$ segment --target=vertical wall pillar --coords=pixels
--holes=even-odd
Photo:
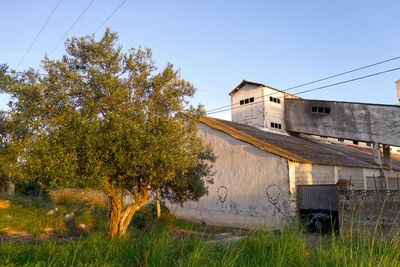
[[[374,142],[373,145],[373,154],[374,162],[378,164],[380,166],[382,166],[382,160],[380,148],[380,144]]]
[[[337,184],[338,180],[338,171],[337,166],[334,166],[334,183]]]
[[[387,167],[391,169],[392,168],[391,163],[391,162],[390,145],[383,145],[383,164],[386,168]]]

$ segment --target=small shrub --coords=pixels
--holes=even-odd
[[[41,196],[43,191],[39,184],[34,181],[21,181],[16,184],[16,191],[21,194],[23,195],[32,196]]]
[[[136,227],[140,229],[146,229],[156,221],[157,213],[156,202],[152,202],[147,205],[141,208],[134,216],[132,220],[132,224]],[[160,222],[168,226],[170,226],[173,222],[175,218],[174,217],[170,212],[163,202],[161,202],[161,215]]]

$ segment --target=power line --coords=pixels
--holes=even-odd
[[[51,55],[58,46],[64,39],[69,33],[76,24],[83,16],[92,5],[93,4],[95,0],[91,0],[91,1],[72,24],[66,32],[59,40],[49,53],[48,55]]]
[[[103,27],[106,22],[123,6],[127,1],[128,0],[123,0],[125,1],[122,1],[120,5],[112,11],[110,15],[98,26],[94,32],[94,34]]]
[[[302,87],[308,85],[333,78],[347,74],[371,67],[385,63],[399,59],[400,59],[400,56],[398,56],[393,58],[388,59],[375,63],[361,67],[352,70],[346,71],[341,73],[326,77],[310,82],[298,85],[298,86],[291,87],[285,90],[290,90]]]
[[[20,61],[17,66],[16,69],[20,68],[19,67],[25,59],[27,55],[30,51],[37,40],[47,25],[49,21],[53,15],[60,4],[62,0],[59,0],[57,4],[53,9],[47,18],[45,22],[42,26],[38,33],[36,35],[32,42],[28,48]]]
[[[337,77],[354,72],[364,69],[368,68],[385,63],[399,59],[400,59],[400,55],[392,58],[381,61],[375,63],[360,67],[347,71],[337,74],[329,76],[316,80],[291,87],[281,91],[281,92],[285,92],[308,85],[312,84],[326,80]],[[217,108],[214,108],[208,111],[210,112],[229,107],[231,107],[231,105],[228,105]],[[278,92],[269,95],[265,95],[268,96],[273,95],[278,93],[280,92]],[[232,106],[237,105],[239,104],[237,102],[236,104],[232,104]],[[254,99],[260,98],[265,96],[259,96],[261,97],[257,97]]]
[[[375,73],[355,78],[327,85],[315,88],[302,91],[293,94],[291,94],[296,96],[302,94],[307,93],[313,91],[321,90],[327,88],[343,84],[359,80],[375,76],[398,70],[400,70],[400,67],[396,68],[395,68]],[[206,115],[209,115],[223,112],[239,108],[241,108],[241,106],[237,106],[239,107],[234,107],[227,109],[220,110],[218,111],[206,112]],[[245,105],[248,106],[263,103],[264,101],[263,99],[262,101],[258,101]],[[284,98],[284,96],[280,96],[282,97],[276,97],[279,98]],[[265,97],[263,96],[259,97],[256,98],[258,98]],[[275,94],[277,93],[272,93]],[[267,96],[269,95],[264,95]]]

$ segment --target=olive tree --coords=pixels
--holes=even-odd
[[[135,212],[150,201],[152,191],[159,190],[163,198],[175,202],[195,200],[207,193],[207,182],[211,182],[211,165],[215,158],[210,148],[203,143],[197,134],[196,118],[203,113],[201,108],[191,108],[187,100],[195,94],[195,88],[191,83],[181,78],[179,73],[170,63],[160,71],[156,69],[150,49],[133,49],[123,52],[122,47],[117,45],[118,35],[108,29],[99,41],[92,36],[68,39],[66,43],[66,53],[60,60],[52,60],[46,57],[43,61],[44,76],[31,69],[22,73],[12,72],[8,74],[3,70],[3,81],[0,85],[1,92],[11,94],[10,110],[8,112],[9,133],[8,141],[19,147],[18,156],[23,164],[24,175],[49,189],[70,187],[103,190],[110,200],[110,219],[109,234],[111,238],[124,236]],[[134,202],[130,204],[123,204],[123,195],[128,191],[134,195]]]

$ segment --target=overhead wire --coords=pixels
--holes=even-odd
[[[93,4],[95,0],[91,0],[91,1],[80,14],[71,25],[65,33],[59,40],[56,44],[51,50],[48,55],[51,55],[55,50],[58,46],[64,39],[66,37],[76,24],[83,16],[92,5]]]
[[[106,22],[123,6],[127,1],[128,0],[125,0],[121,2],[119,6],[113,10],[107,18],[95,29],[94,34],[103,27]]]
[[[314,88],[302,91],[292,94],[292,95],[296,96],[302,94],[314,91],[320,90],[331,87],[351,82],[383,74],[391,72],[398,70],[400,70],[400,67],[396,67],[398,68],[395,68],[379,72],[347,80],[327,85]],[[237,106],[239,107],[232,107],[228,109],[218,110],[216,111],[206,112],[206,115],[216,114],[219,113],[239,108],[242,108],[242,106]],[[248,106],[263,103],[264,101],[263,99],[262,101],[258,101],[247,104],[245,105]],[[271,95],[279,93],[282,93],[283,91],[279,92],[274,92],[273,94],[269,94]],[[257,97],[258,98],[263,98],[270,95],[263,95],[265,96]],[[279,98],[283,98],[286,96],[279,96],[281,97],[276,97]]]
[[[35,37],[26,51],[22,58],[19,62],[16,68],[17,69],[18,69],[34,45],[45,28],[55,12],[62,1],[63,0],[59,0],[55,7],[54,7],[44,23]]]
[[[304,86],[327,80],[333,78],[337,77],[354,72],[364,69],[368,68],[382,64],[399,59],[400,59],[400,56],[396,56],[398,57],[395,57],[384,60],[364,66],[360,67],[347,71],[332,75],[312,81],[295,86],[282,90],[279,91],[282,92],[287,92],[297,88],[304,87]],[[239,104],[237,102],[236,104],[228,105],[215,108],[208,110],[208,112],[212,112],[221,109],[225,109],[225,108],[237,105]],[[261,96],[254,99],[256,99],[261,98],[266,96]],[[270,94],[273,95],[278,93],[280,92],[275,92],[277,93]]]

